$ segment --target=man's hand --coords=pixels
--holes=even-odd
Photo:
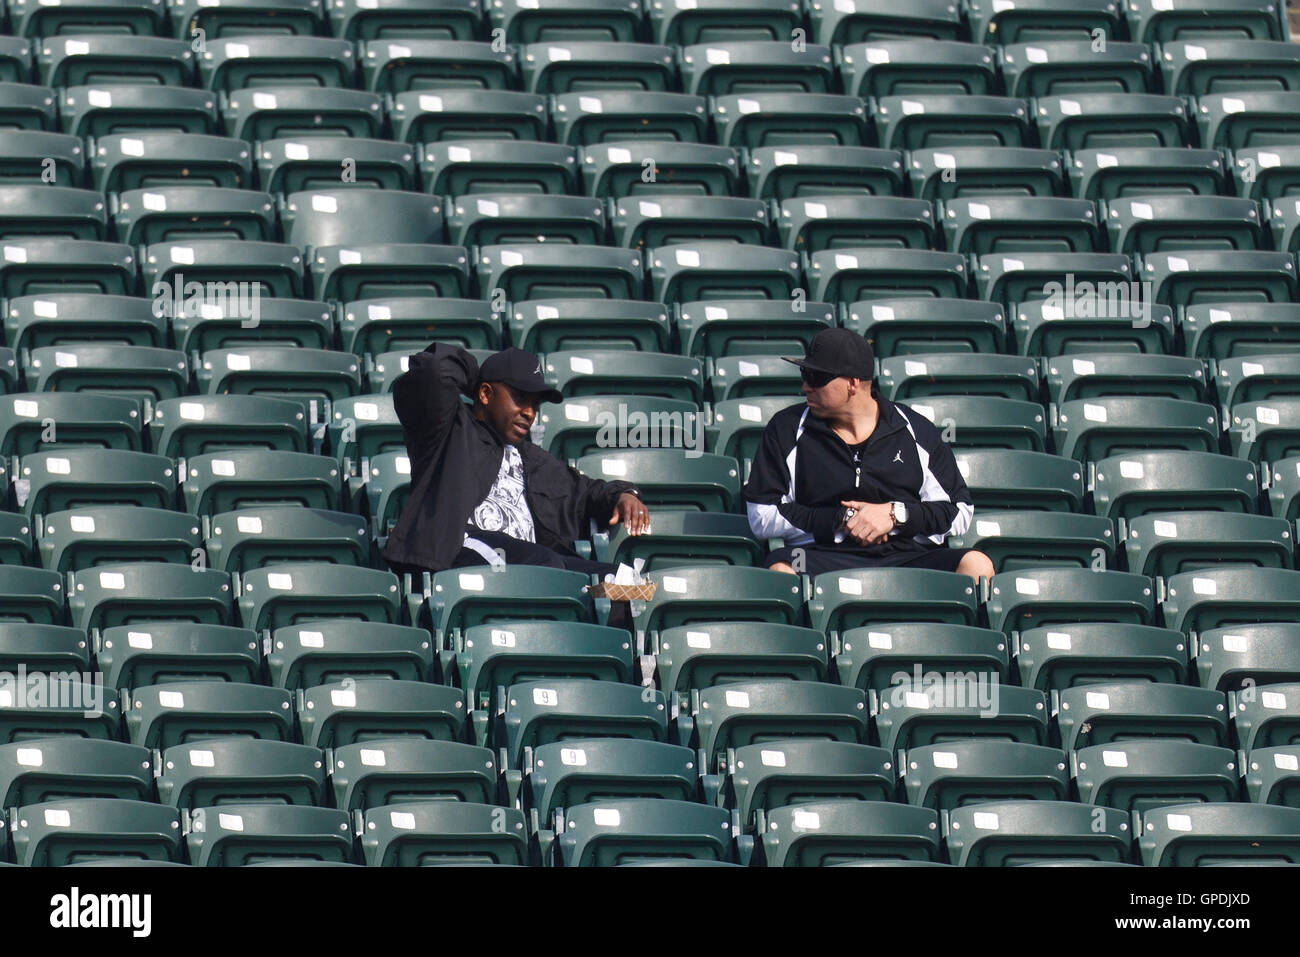
[[[869,503],[858,501],[842,501],[841,506],[857,510],[855,514],[847,520],[845,527],[848,536],[861,544],[875,544],[886,541],[894,527],[894,522],[891,516],[891,505],[887,503]]]
[[[608,524],[612,526],[620,522],[624,523],[631,535],[638,536],[649,529],[650,519],[647,507],[633,494],[626,492],[621,494],[617,500],[610,520]]]

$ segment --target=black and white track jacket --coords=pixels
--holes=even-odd
[[[848,446],[825,421],[811,415],[806,404],[793,405],[775,414],[765,430],[744,489],[750,526],[758,538],[779,537],[789,545],[809,544],[861,547],[846,538],[838,523],[842,500],[857,500],[870,503],[901,502],[907,505],[909,520],[894,529],[888,542],[862,547],[867,552],[906,548],[922,549],[943,545],[948,536],[963,534],[970,525],[974,510],[971,495],[938,428],[928,419],[907,406],[882,398],[873,382],[872,393],[879,406],[878,425],[862,448]]]

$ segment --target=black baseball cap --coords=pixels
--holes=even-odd
[[[786,361],[805,369],[838,377],[852,377],[870,381],[875,377],[873,348],[860,334],[844,328],[828,328],[817,333],[811,341],[803,358],[781,357]]]
[[[538,395],[543,402],[558,403],[563,401],[562,393],[547,384],[542,373],[542,362],[536,354],[521,349],[512,347],[497,352],[483,361],[479,370],[479,382],[501,382],[523,392]]]

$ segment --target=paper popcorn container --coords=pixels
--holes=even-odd
[[[592,586],[587,586],[587,591],[590,596],[596,598],[606,598],[612,601],[630,601],[634,600],[647,601],[652,599],[656,590],[656,585],[652,582],[645,582],[640,584],[622,585],[603,582]]]

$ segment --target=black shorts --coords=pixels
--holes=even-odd
[[[912,567],[954,572],[961,561],[972,549],[952,548],[944,545],[927,548],[891,548],[886,550],[819,546],[815,544],[799,546],[788,546],[771,551],[764,562],[769,567],[778,563],[787,563],[811,577],[829,572],[861,568],[890,567]],[[803,552],[801,561],[796,562],[798,550]]]

